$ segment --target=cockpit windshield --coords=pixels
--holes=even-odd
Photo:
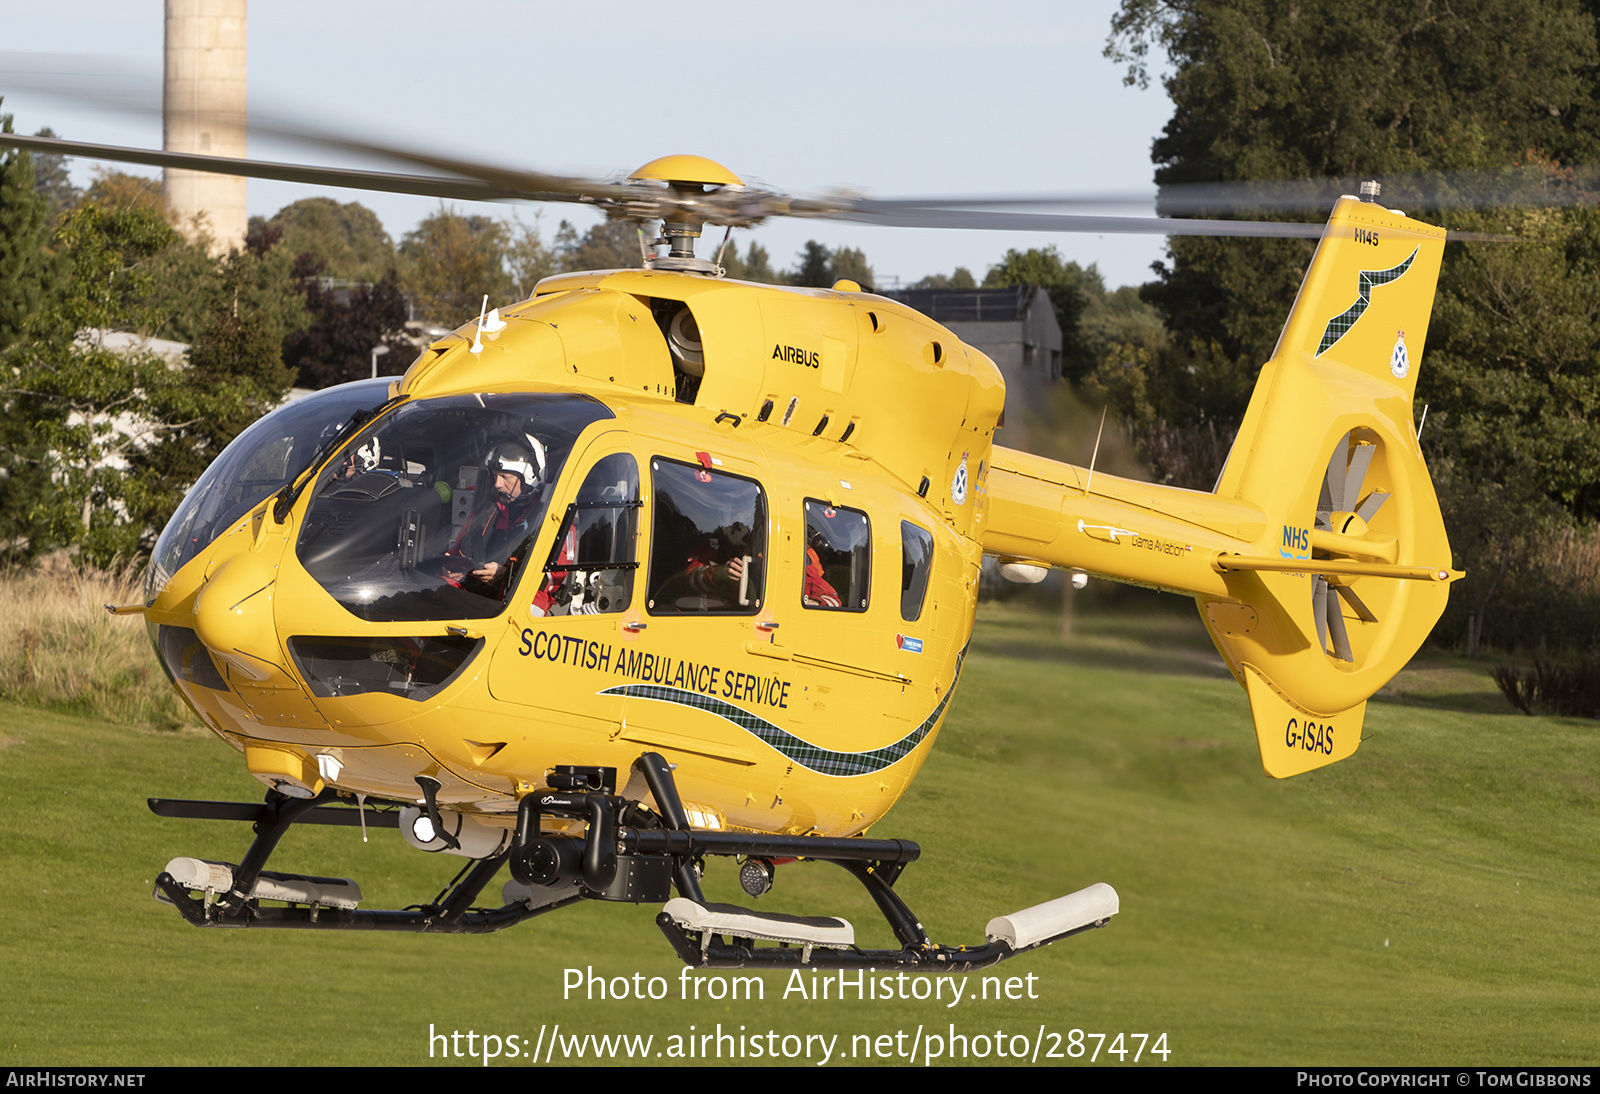
[[[285,404],[251,425],[230,444],[189,491],[157,541],[146,576],[146,601],[151,604],[173,574],[261,501],[287,484],[304,466],[318,447],[333,443],[357,410],[372,410],[385,402],[392,377],[343,384]]]
[[[346,609],[368,621],[430,620],[486,618],[500,613],[533,546],[555,484],[579,434],[591,423],[613,416],[602,404],[585,396],[546,394],[483,395],[420,400],[402,406],[349,441],[320,472],[296,550],[308,573]]]

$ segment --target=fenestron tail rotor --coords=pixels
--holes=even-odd
[[[1372,532],[1368,524],[1391,495],[1375,489],[1361,494],[1377,448],[1377,440],[1361,435],[1367,431],[1355,430],[1343,435],[1335,445],[1322,483],[1311,541],[1314,557],[1395,563],[1399,549],[1396,538]],[[1312,575],[1312,608],[1321,647],[1338,661],[1354,661],[1342,600],[1363,623],[1378,623],[1378,618],[1351,586],[1359,578],[1348,574],[1329,573]]]

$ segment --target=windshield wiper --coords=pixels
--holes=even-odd
[[[356,410],[345,423],[316,449],[306,463],[293,475],[279,492],[273,510],[274,522],[281,524],[313,476],[309,473],[321,465],[328,455],[346,439],[350,434],[408,396],[401,394],[387,400],[376,408]]]

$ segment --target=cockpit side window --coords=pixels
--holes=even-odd
[[[647,608],[652,615],[683,613],[753,615],[761,610],[766,566],[767,522],[765,493],[755,480],[657,457],[651,461],[654,500]]]
[[[807,499],[805,503],[806,541],[801,604],[807,608],[853,611],[865,611],[869,605],[871,549],[870,520],[864,512],[830,505],[823,501]]]
[[[912,523],[902,521],[902,556],[901,611],[903,620],[913,622],[919,619],[925,599],[931,568],[933,549],[933,538],[931,533]]]
[[[574,502],[569,504],[545,567],[545,575],[529,609],[536,616],[608,614],[625,611],[631,603],[636,567],[635,554],[639,501],[639,476],[636,460],[627,453],[604,456],[588,472]]]

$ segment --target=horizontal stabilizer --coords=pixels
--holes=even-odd
[[[1097,883],[1073,893],[1008,915],[994,918],[986,926],[986,936],[993,941],[1003,941],[1018,951],[1051,941],[1091,926],[1101,925],[1119,911],[1119,898],[1113,887],[1105,883]]]

